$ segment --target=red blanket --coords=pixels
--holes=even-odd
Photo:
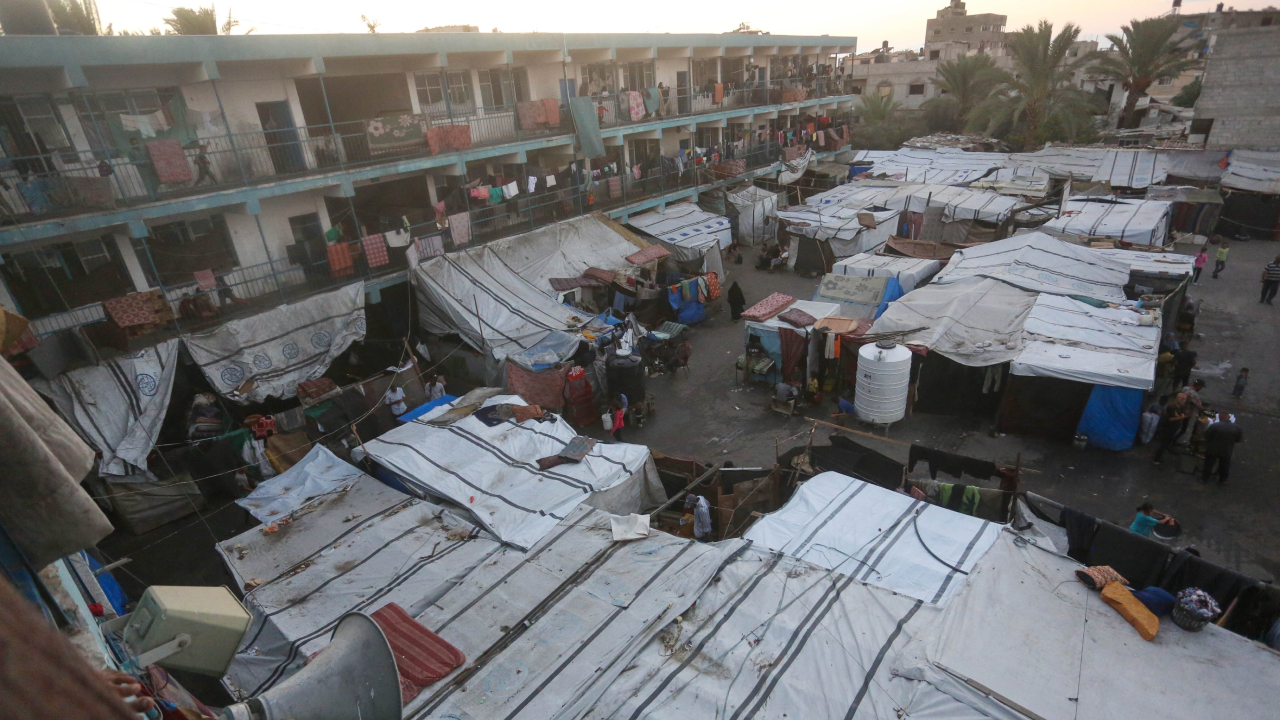
[[[161,184],[182,183],[192,180],[192,173],[181,144],[175,140],[160,140],[148,142],[145,145]]]
[[[746,320],[760,322],[767,320],[777,315],[796,301],[794,297],[781,293],[775,292],[742,313],[741,317]]]

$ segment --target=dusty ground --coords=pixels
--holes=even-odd
[[[1280,378],[1272,358],[1280,346],[1280,308],[1257,304],[1261,269],[1280,249],[1280,245],[1256,241],[1235,244],[1227,270],[1215,281],[1206,273],[1190,294],[1205,300],[1194,348],[1201,356],[1194,376],[1206,379],[1205,402],[1235,412],[1246,438],[1235,454],[1231,482],[1225,487],[1200,485],[1187,462],[1167,461],[1160,467],[1152,466],[1148,447],[1116,453],[1008,435],[996,438],[989,436],[990,421],[918,413],[890,428],[890,442],[865,436],[853,438],[904,463],[911,442],[985,459],[1011,463],[1020,453],[1026,488],[1095,515],[1128,525],[1137,505],[1147,500],[1178,518],[1185,528],[1179,545],[1194,544],[1213,561],[1266,580],[1280,576],[1280,522],[1274,513],[1280,496],[1275,448],[1280,441]],[[775,439],[783,449],[803,441],[812,425],[800,416],[789,420],[765,410],[771,390],[760,385],[736,385],[732,364],[743,348],[743,326],[730,322],[726,307],[691,332],[694,352],[691,373],[650,379],[649,390],[657,395],[658,415],[647,427],[626,429],[624,438],[668,454],[709,460],[730,459],[740,466],[773,464]],[[745,265],[727,267],[730,279],[739,281],[750,304],[777,290],[804,299],[810,299],[818,281],[787,274],[765,274]],[[1251,384],[1242,403],[1229,397],[1236,373],[1241,366],[1251,367]],[[810,408],[808,415],[828,421],[832,407]],[[829,431],[820,427],[818,438]]]

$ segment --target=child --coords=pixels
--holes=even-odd
[[[1232,392],[1232,396],[1237,399],[1241,399],[1246,388],[1249,376],[1249,368],[1242,368],[1238,375]]]
[[[1206,247],[1201,247],[1194,260],[1194,265],[1193,284],[1198,285],[1200,276],[1208,259]]]
[[[622,443],[622,431],[625,421],[625,410],[620,402],[614,402],[611,407],[613,414],[613,425],[611,433],[615,442]]]

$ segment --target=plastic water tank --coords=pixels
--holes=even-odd
[[[870,423],[886,424],[902,419],[905,413],[911,364],[911,351],[893,342],[883,343],[865,345],[860,349],[858,357],[856,393],[854,407],[859,418]]]

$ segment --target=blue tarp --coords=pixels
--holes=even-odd
[[[122,588],[109,571],[96,576],[98,583],[118,616],[127,614],[128,599]],[[95,572],[103,566],[91,555],[82,551],[82,555],[87,561],[89,568]]]
[[[877,319],[887,310],[888,304],[900,298],[905,294],[898,279],[892,277],[887,279],[884,293],[875,315]]]
[[[703,321],[706,317],[702,303],[695,299],[683,300],[679,290],[673,291],[668,290],[668,296],[671,307],[676,310],[677,316],[676,322],[688,326]]]
[[[1077,433],[1088,436],[1089,445],[1110,450],[1127,450],[1132,448],[1139,426],[1144,391],[1140,389],[1095,385],[1077,428]]]
[[[449,403],[455,400],[455,396],[447,394],[436,400],[431,401],[409,411],[396,419],[402,422],[410,422],[426,414],[435,408]]]

